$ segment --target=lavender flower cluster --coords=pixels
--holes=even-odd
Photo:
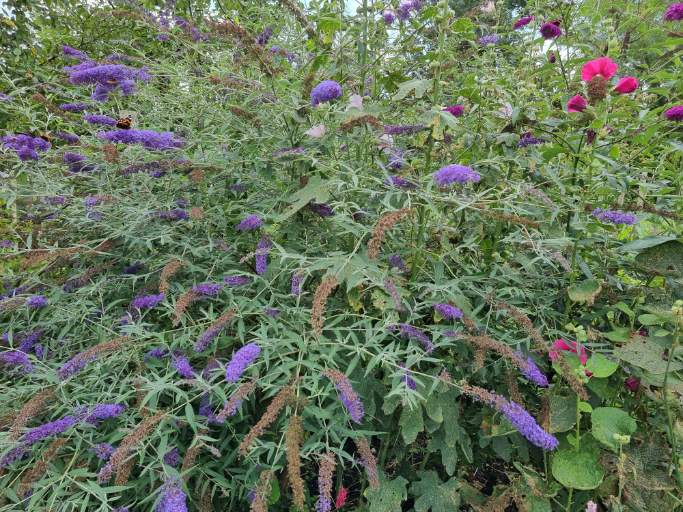
[[[244,346],[234,353],[233,357],[226,367],[225,376],[226,381],[230,383],[234,383],[238,381],[242,374],[246,369],[261,353],[261,347],[256,343],[251,343]]]

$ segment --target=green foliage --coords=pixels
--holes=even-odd
[[[290,458],[299,457],[307,511],[315,509],[327,477],[333,502],[342,487],[349,490],[344,510],[379,512],[479,510],[580,511],[590,499],[607,511],[673,510],[682,503],[683,244],[683,131],[663,114],[682,98],[680,23],[664,22],[662,1],[428,1],[388,26],[381,11],[399,9],[400,2],[249,2],[234,0],[121,1],[7,0],[0,10],[0,135],[29,134],[52,141],[37,159],[21,160],[9,142],[0,146],[0,387],[0,510],[164,510],[160,504],[169,484],[179,484],[189,510],[247,510],[264,470],[273,472],[266,500],[270,512],[294,510]],[[74,46],[95,62],[145,68],[151,77],[128,96],[115,89],[106,102],[92,100],[93,85],[71,83],[67,69],[79,62],[62,54],[61,45]],[[89,113],[132,119],[133,128],[172,133],[183,145],[164,151],[123,143],[105,146],[101,133],[113,127],[92,125],[58,105],[83,102]],[[619,66],[603,98],[594,97],[582,114],[566,111],[569,97],[596,91],[580,77],[584,63],[605,55]],[[131,463],[107,483],[98,478],[106,464],[93,450],[103,443],[125,447],[132,432],[158,411],[166,416],[137,439],[123,458]],[[441,187],[433,175],[452,163],[470,167],[481,179]],[[225,378],[237,350],[253,343],[261,349],[235,383]],[[309,89],[324,80],[338,81],[342,97],[312,107]],[[26,435],[65,417],[75,419],[68,429],[28,445]],[[84,419],[95,404],[122,404],[124,411],[99,423]],[[86,355],[84,365],[65,378],[68,360],[124,335],[114,349]],[[637,223],[614,223],[593,213],[597,209],[634,213]],[[628,95],[612,90],[618,79],[632,74],[641,85]],[[563,36],[544,41],[539,26],[558,19]],[[335,455],[335,472],[320,476],[318,462],[327,451]],[[133,300],[163,291],[165,296],[153,307],[137,309]],[[257,230],[236,229],[250,213],[264,220]],[[64,162],[76,151],[95,167],[84,169]],[[341,396],[351,387],[362,404],[362,419],[352,418],[354,396]],[[217,415],[227,402],[239,398],[236,411],[219,422]],[[284,433],[301,418],[300,447]],[[205,282],[218,289],[199,299],[192,289]],[[536,19],[517,31],[511,25],[526,13]],[[543,452],[537,437],[558,441],[558,448]],[[28,298],[46,296],[46,307],[29,308]],[[78,145],[59,139],[60,131],[78,134]],[[193,348],[213,328],[213,337],[203,351]],[[529,415],[516,415],[507,400],[516,401]],[[256,44],[265,28],[273,29],[269,42]],[[368,244],[379,244],[379,257],[369,258]],[[459,307],[452,319],[439,304]],[[479,38],[496,34],[500,40],[489,45]],[[165,457],[175,448],[183,464]],[[462,116],[444,109],[461,104]],[[332,276],[338,285],[321,287]]]

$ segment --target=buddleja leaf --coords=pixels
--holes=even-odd
[[[460,503],[460,484],[457,479],[452,478],[443,484],[435,471],[418,471],[419,481],[415,482],[411,485],[411,494],[416,497],[414,508],[416,512],[450,512],[459,509]]]
[[[367,489],[366,496],[368,500],[368,508],[369,512],[402,512],[401,503],[407,499],[407,487],[408,481],[402,477],[391,480],[382,480],[378,489]]]
[[[306,206],[309,202],[314,201],[321,203],[325,201],[330,197],[328,189],[328,182],[323,180],[318,176],[311,176],[306,186],[292,195],[288,200],[291,204],[275,221],[279,223],[287,219],[298,211]]]

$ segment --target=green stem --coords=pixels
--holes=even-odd
[[[567,502],[565,510],[567,511],[565,512],[571,512],[572,504],[573,492],[573,488],[570,488],[569,490]]]
[[[576,399],[576,451],[579,451],[580,447],[580,410],[579,406],[581,400],[579,396],[577,394]]]
[[[680,333],[677,326],[677,328],[673,338],[671,348],[668,356],[666,365],[662,391],[664,402],[667,419],[669,440],[672,450],[672,466],[675,468],[678,464],[678,452],[676,434],[674,433],[673,422],[668,397],[668,383],[670,364],[675,354],[676,349],[679,343]]]

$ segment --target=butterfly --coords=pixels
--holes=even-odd
[[[132,119],[130,116],[126,116],[128,117],[118,119],[116,125],[117,128],[126,130],[131,128],[132,124]]]

